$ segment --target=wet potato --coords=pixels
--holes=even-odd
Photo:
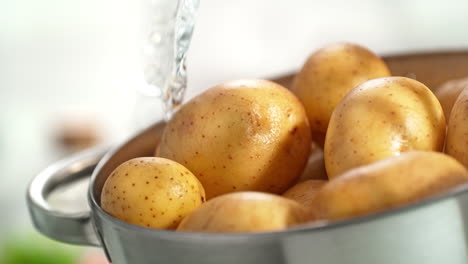
[[[295,201],[276,195],[258,192],[237,192],[219,196],[210,200],[185,218],[178,227],[177,231],[192,232],[220,232],[224,233],[247,232],[256,232],[279,231],[305,222],[310,220],[310,215],[307,209]]]
[[[164,229],[175,229],[183,218],[199,206],[205,201],[205,193],[203,187],[194,175],[183,166],[173,161],[161,158],[149,157],[132,159],[122,164],[113,171],[106,181],[103,188],[101,196],[101,207],[109,214],[123,221],[137,225],[153,228]]]
[[[278,84],[263,80],[240,80],[222,84],[207,90],[184,105],[179,110],[168,123],[163,133],[162,140],[156,155],[177,161],[194,173],[204,186],[208,198],[235,191],[249,190],[276,193],[281,194],[294,183],[302,172],[308,158],[311,144],[310,131],[304,108],[292,93]]]
[[[466,167],[468,168],[468,85],[460,94],[453,107],[448,125],[446,145],[445,152],[455,158],[460,162]]]
[[[461,164],[451,157],[440,152],[414,151],[404,153],[364,166],[350,170],[325,184],[317,193],[311,202],[312,213],[315,218],[329,220],[340,220],[372,214],[410,204],[443,193],[456,186],[468,182],[468,172]]]
[[[328,177],[332,179],[345,172],[356,167],[369,164],[388,157],[412,150],[426,150],[441,151],[443,147],[446,127],[443,111],[437,99],[427,87],[418,81],[404,77],[387,77],[368,81],[356,87],[340,102],[333,113],[328,130],[324,149],[325,163]]]
[[[468,78],[464,78],[460,79],[447,81],[435,90],[435,94],[439,100],[443,109],[445,114],[446,120],[449,120],[450,116],[453,106],[459,95],[468,85]]]

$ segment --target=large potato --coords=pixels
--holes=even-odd
[[[205,193],[203,187],[194,175],[183,166],[173,161],[164,158],[146,157],[144,158],[136,158],[126,162],[117,167],[107,179],[102,190],[101,201],[101,207],[109,214],[123,221],[137,225],[154,228],[167,229],[172,229],[176,228],[182,219],[205,201]]]
[[[326,138],[324,153],[327,174],[330,179],[350,169],[377,161],[409,150],[428,150],[441,151],[443,146],[446,127],[443,111],[437,99],[429,89],[418,81],[404,77],[388,77],[368,81],[356,87],[339,103],[332,115]]]
[[[282,196],[293,200],[298,202],[306,207],[311,207],[311,201],[319,190],[328,182],[324,180],[308,180],[303,182],[298,183],[286,191]]]
[[[450,156],[436,152],[414,151],[391,157],[369,165],[360,167],[349,171],[337,178],[332,180],[320,189],[311,202],[312,212],[317,219],[338,220],[367,215],[402,206],[436,195],[440,194],[457,185],[468,182],[468,173],[463,166]]]
[[[447,137],[445,150],[447,154],[451,155],[468,168],[468,85],[459,96],[454,105],[448,124]]]
[[[453,80],[447,82],[443,84],[435,90],[435,94],[439,100],[444,111],[446,119],[449,120],[450,115],[453,106],[459,95],[465,87],[468,87],[468,78],[461,79]]]
[[[293,85],[292,90],[304,104],[310,123],[311,130],[313,134],[313,139],[323,146],[323,143],[331,115],[335,107],[350,90],[361,83],[368,80],[376,78],[390,76],[390,71],[384,62],[370,50],[358,45],[347,43],[339,43],[324,47],[311,55],[295,78]]]
[[[168,123],[164,131],[157,155],[171,159],[183,164],[198,177],[205,189],[208,198],[234,191],[249,190],[282,193],[300,176],[308,158],[311,141],[307,118],[303,107],[293,94],[281,86],[270,81],[258,80],[240,80],[222,84],[210,89],[183,105]]]
[[[221,232],[225,233],[240,232],[254,232],[277,231],[282,230],[295,225],[303,223],[310,220],[310,215],[304,207],[295,201],[276,195],[258,192],[237,192],[223,195],[210,200],[184,219],[176,230],[178,231],[201,232]]]

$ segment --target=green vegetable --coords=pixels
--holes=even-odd
[[[18,234],[8,237],[6,241],[0,241],[1,245],[0,254],[0,263],[5,264],[76,264],[77,262],[79,250],[75,247],[51,240],[35,232],[34,233]]]

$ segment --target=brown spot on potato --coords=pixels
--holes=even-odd
[[[290,133],[291,135],[295,135],[298,129],[298,127],[296,126],[294,127],[293,128]]]

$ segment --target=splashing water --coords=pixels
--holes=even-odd
[[[195,22],[195,15],[199,4],[199,0],[181,0],[176,17],[175,30],[174,51],[175,64],[164,94],[165,109],[166,115],[166,119],[169,119],[173,112],[176,111],[182,102],[187,86],[186,59],[187,53],[192,35]]]
[[[186,60],[187,53],[194,28],[196,12],[199,5],[199,0],[148,0],[148,5],[144,7],[147,8],[151,15],[149,19],[150,33],[144,51],[146,60],[145,71],[146,82],[157,88],[148,95],[157,95],[163,100],[164,104],[165,117],[167,121],[181,104],[184,96],[187,85]]]

